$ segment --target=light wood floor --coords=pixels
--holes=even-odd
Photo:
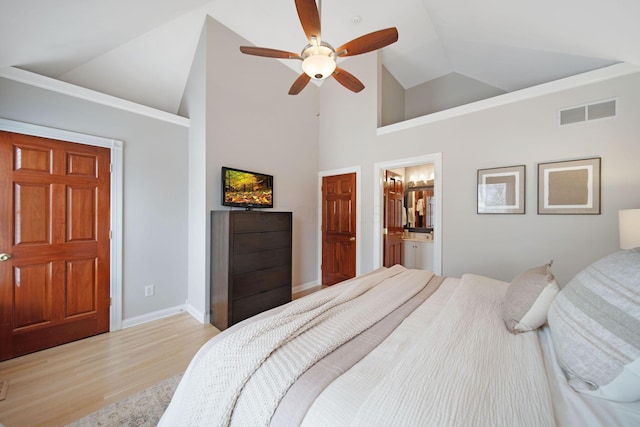
[[[61,426],[90,414],[100,408],[179,373],[183,372],[196,351],[210,338],[220,332],[210,324],[202,325],[188,314],[184,313],[112,333],[108,333],[6,361],[0,363],[0,380],[9,380],[9,387],[6,399],[0,402],[0,423],[6,427]]]

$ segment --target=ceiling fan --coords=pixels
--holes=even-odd
[[[398,41],[398,33],[395,27],[376,31],[357,38],[346,43],[335,49],[327,43],[321,40],[321,33],[320,14],[315,0],[295,0],[297,12],[304,31],[309,41],[300,54],[275,49],[246,46],[241,46],[240,51],[245,54],[282,59],[298,59],[302,61],[303,73],[295,80],[288,93],[295,96],[304,89],[311,79],[322,80],[332,75],[341,84],[348,89],[356,93],[364,89],[363,83],[350,73],[336,65],[336,58],[358,55],[379,49]]]

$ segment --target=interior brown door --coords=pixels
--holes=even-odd
[[[322,285],[331,285],[356,276],[356,173],[323,177],[322,190]]]
[[[384,198],[384,261],[383,266],[390,267],[396,264],[402,264],[402,259],[403,243],[402,239],[403,231],[403,218],[402,214],[403,206],[404,192],[403,177],[400,175],[391,171],[385,171]]]
[[[90,146],[0,131],[0,254],[0,344],[0,360],[6,359],[108,331],[109,327],[110,285],[110,244],[109,240],[110,218],[110,149]]]

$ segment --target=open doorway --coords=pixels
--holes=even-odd
[[[420,258],[411,262],[411,254],[407,260],[409,267],[427,267],[437,274],[442,274],[442,153],[428,155],[377,163],[374,166],[374,212],[378,212],[373,219],[374,224],[373,237],[373,267],[377,268],[384,265],[385,230],[385,187],[387,171],[405,175],[405,187],[408,191],[406,201],[407,205],[411,202],[411,206],[407,206],[405,211],[406,218],[402,221],[407,224],[406,233],[416,238],[416,245],[412,245],[410,238],[405,241],[405,247],[419,252],[422,245],[420,239],[426,239],[428,233],[429,250],[426,263],[421,263]]]

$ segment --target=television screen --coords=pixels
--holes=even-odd
[[[273,208],[273,176],[259,173],[230,168],[226,167],[222,167],[222,174],[223,196],[222,204],[226,206],[252,208]]]

